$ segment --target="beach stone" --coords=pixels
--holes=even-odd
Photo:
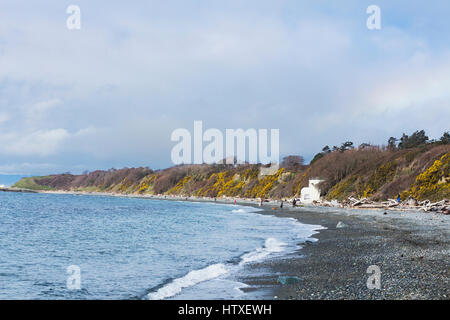
[[[348,225],[340,221],[339,221],[336,226],[336,228],[344,228],[348,226]]]
[[[278,282],[282,284],[282,285],[286,285],[295,284],[301,281],[301,279],[295,276],[282,276],[278,277]]]

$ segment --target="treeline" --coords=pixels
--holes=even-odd
[[[450,144],[450,133],[447,131],[443,133],[442,137],[438,140],[430,140],[426,134],[424,130],[419,130],[414,132],[409,136],[403,133],[401,138],[390,137],[387,142],[387,148],[390,150],[396,150],[409,149],[423,146],[428,144],[433,145],[445,145]],[[340,151],[338,152],[343,152],[350,149],[354,149],[354,145],[352,141],[347,141],[338,146],[333,146],[331,149],[328,145],[323,148],[321,152],[317,153],[312,160],[311,164],[325,155],[331,152]],[[358,148],[362,149],[370,147],[377,147],[379,146],[374,146],[368,143],[361,143]]]
[[[429,140],[428,136],[426,135],[424,129],[419,131],[415,131],[411,136],[406,135],[405,133],[398,139],[394,137],[390,137],[388,140],[388,148],[392,150],[399,149],[407,149],[412,148],[419,147],[426,144],[431,144],[438,145],[442,144],[447,145],[445,144],[450,144],[450,136],[449,132],[445,132],[439,140]]]
[[[105,171],[86,172],[81,175],[64,174],[21,179],[15,186],[35,190],[64,190],[98,192],[111,192],[129,194],[181,195],[186,196],[268,198],[289,198],[300,195],[301,188],[306,187],[310,178],[319,178],[324,180],[320,186],[322,194],[325,198],[342,200],[350,196],[371,198],[375,200],[382,200],[395,197],[398,193],[404,198],[413,197],[419,200],[427,199],[436,200],[450,197],[450,144],[448,131],[438,140],[429,140],[424,131],[415,132],[409,136],[404,134],[398,139],[390,137],[387,146],[375,146],[364,143],[355,148],[351,141],[343,142],[341,146],[325,147],[314,158],[309,165],[305,165],[302,157],[293,155],[284,158],[278,171],[270,175],[263,175],[262,164],[244,164],[236,165],[218,164],[210,165],[182,165],[155,171],[148,168],[136,168],[112,169]]]

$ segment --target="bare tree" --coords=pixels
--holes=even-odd
[[[302,156],[296,155],[292,155],[284,157],[281,163],[281,167],[288,169],[297,169],[304,165],[304,160]]]

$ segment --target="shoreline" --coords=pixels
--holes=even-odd
[[[319,241],[301,244],[299,249],[280,258],[270,258],[261,262],[255,262],[245,267],[249,269],[248,276],[237,279],[247,285],[242,292],[257,291],[263,293],[263,299],[392,299],[450,299],[450,216],[414,210],[393,210],[346,208],[336,208],[313,206],[293,207],[287,202],[281,210],[275,201],[265,202],[261,207],[258,200],[236,199],[236,204],[250,206],[263,209],[257,213],[293,218],[304,224],[321,225],[327,229],[318,230],[312,237]],[[104,193],[44,191],[39,193],[127,197],[174,201],[210,202],[234,204],[234,199],[210,199],[190,197],[131,195]],[[372,265],[379,266],[381,273],[381,289],[368,289],[366,283],[369,276],[366,269]],[[296,277],[296,283],[283,285],[278,281],[280,276]],[[337,227],[338,223],[344,224],[342,228]]]
[[[261,207],[259,198],[222,197],[217,198],[190,196],[166,195],[137,194],[133,193],[129,194],[110,192],[104,192],[72,191],[58,190],[54,191],[46,190],[34,190],[11,188],[5,188],[0,191],[9,192],[30,193],[53,194],[83,195],[102,196],[124,197],[133,198],[138,198],[163,200],[209,202],[231,204],[250,205],[258,207]],[[382,208],[374,206],[373,207],[369,206],[332,206],[320,203],[313,204],[297,202],[296,208],[323,208],[349,210],[360,210],[369,211],[373,210],[377,211],[382,210],[387,211],[414,212],[432,212],[422,210],[418,207],[389,207],[387,206]],[[279,209],[280,204],[280,200],[269,199],[265,199],[262,206],[273,206],[274,210]],[[283,200],[285,208],[287,207],[291,207],[291,201]]]
[[[326,228],[313,235],[319,241],[302,243],[300,249],[284,258],[256,263],[250,266],[256,275],[241,281],[250,285],[250,290],[265,290],[272,295],[267,299],[298,300],[321,299],[425,299],[450,299],[450,217],[433,213],[388,211],[386,216],[383,211],[349,210],[336,209],[332,210],[304,208],[287,208],[282,210],[277,210],[277,216],[294,218],[302,223],[322,225]],[[381,272],[381,289],[367,289],[368,266],[377,265]],[[278,280],[280,276],[297,277],[297,283],[282,285]],[[273,214],[274,212],[267,210],[262,214]],[[337,227],[338,222],[345,225],[341,228]]]
[[[349,210],[376,210],[408,212],[434,212],[446,215],[449,215],[449,200],[445,199],[435,203],[431,203],[428,199],[422,206],[408,204],[408,201],[403,201],[400,205],[396,203],[380,202],[377,203],[363,198],[358,200],[351,197],[349,199],[358,204],[352,205],[330,201],[324,201],[309,203],[302,203],[298,200],[296,207],[315,208],[325,208]],[[88,195],[97,196],[107,196],[156,199],[161,200],[166,200],[212,202],[220,203],[252,205],[260,207],[260,198],[222,197],[218,198],[191,196],[167,195],[158,195],[148,194],[105,192],[92,191],[40,190],[23,189],[12,187],[0,188],[0,192],[36,193],[53,194]],[[282,200],[286,207],[290,206],[292,202],[291,199],[278,200],[274,199],[266,198],[263,204],[275,206],[274,209],[280,206]],[[390,201],[396,201],[391,198]]]

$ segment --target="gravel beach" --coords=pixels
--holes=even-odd
[[[419,212],[409,212],[374,210],[360,210],[312,207],[292,208],[286,204],[283,210],[274,206],[264,206],[265,210],[259,213],[295,218],[303,223],[321,225],[327,228],[312,236],[319,241],[306,241],[300,250],[282,258],[269,260],[249,266],[252,276],[241,279],[244,283],[249,284],[248,291],[256,290],[265,292],[267,299],[423,299],[449,299],[450,295],[449,277],[450,273],[450,216]],[[367,280],[372,273],[367,273],[367,268],[372,265],[378,266],[381,272],[381,289],[368,289]],[[279,280],[280,276],[296,277],[294,283],[282,285]],[[338,223],[344,226],[337,227]]]

